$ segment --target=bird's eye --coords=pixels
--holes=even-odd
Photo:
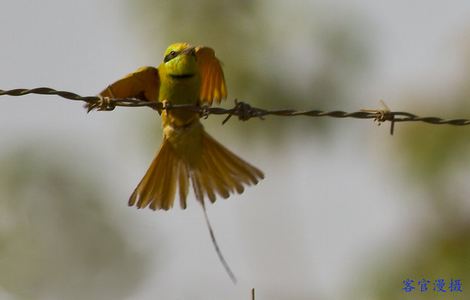
[[[176,51],[172,51],[170,52],[164,57],[164,61],[165,63],[169,61],[178,55],[178,53]]]

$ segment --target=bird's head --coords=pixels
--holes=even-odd
[[[195,47],[192,46],[186,43],[174,43],[169,46],[165,52],[164,59],[162,64],[165,69],[167,74],[171,77],[175,79],[184,79],[193,77],[197,74],[198,70],[198,64],[197,66]]]

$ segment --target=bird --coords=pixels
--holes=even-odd
[[[142,179],[129,198],[128,205],[140,208],[148,207],[153,210],[168,210],[174,206],[177,189],[179,196],[179,204],[182,209],[187,208],[187,200],[190,183],[193,188],[196,200],[204,207],[206,196],[212,204],[219,197],[226,198],[235,193],[241,194],[246,186],[257,184],[264,176],[263,172],[229,150],[206,132],[200,120],[200,113],[192,111],[177,109],[166,110],[160,108],[163,132],[163,139],[159,150]],[[165,51],[163,60],[158,67],[148,66],[142,67],[106,87],[99,95],[103,97],[116,98],[135,98],[146,101],[175,105],[186,104],[196,106],[218,104],[227,97],[227,89],[221,63],[212,48],[204,46],[193,46],[186,42],[172,43]]]

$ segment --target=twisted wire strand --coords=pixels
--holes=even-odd
[[[83,101],[87,103],[88,112],[94,109],[108,111],[113,109],[118,106],[123,107],[140,107],[147,106],[159,110],[170,110],[177,109],[188,110],[200,113],[201,116],[206,118],[210,115],[228,115],[223,122],[225,124],[232,116],[236,116],[241,120],[245,121],[254,118],[263,118],[270,115],[288,117],[298,116],[319,117],[344,118],[365,119],[372,119],[380,124],[387,121],[391,122],[391,134],[393,134],[394,124],[398,122],[421,122],[436,125],[444,125],[465,126],[470,125],[470,119],[446,119],[438,117],[421,117],[410,112],[391,111],[387,108],[374,110],[363,110],[352,112],[347,112],[339,110],[330,111],[316,110],[296,110],[290,109],[270,110],[254,107],[244,102],[240,102],[236,98],[234,107],[227,109],[218,107],[214,107],[193,105],[173,105],[169,103],[153,102],[149,102],[134,98],[109,98],[97,96],[81,96],[72,92],[52,89],[47,87],[40,87],[31,89],[22,89],[0,90],[0,96],[6,95],[11,96],[22,96],[30,94],[49,95],[56,95],[63,98],[76,101]]]

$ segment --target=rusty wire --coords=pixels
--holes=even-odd
[[[72,92],[57,90],[46,87],[41,87],[32,89],[22,89],[0,90],[0,96],[6,95],[11,96],[22,96],[30,94],[49,95],[56,95],[66,99],[87,102],[88,112],[94,109],[102,111],[109,111],[118,106],[123,107],[140,107],[147,106],[159,110],[168,110],[179,109],[197,112],[203,117],[207,118],[210,115],[227,115],[223,122],[224,125],[232,116],[236,116],[241,120],[245,121],[254,118],[258,118],[262,119],[267,116],[271,115],[288,117],[299,116],[340,118],[372,119],[379,124],[388,121],[391,123],[390,133],[393,134],[394,130],[394,124],[398,122],[423,122],[428,124],[441,125],[445,124],[449,125],[460,126],[470,125],[470,119],[445,119],[438,117],[421,117],[409,112],[390,111],[386,106],[382,109],[362,110],[354,112],[348,112],[337,110],[333,111],[313,110],[302,110],[302,111],[290,109],[270,110],[254,107],[244,102],[240,102],[236,98],[234,107],[228,109],[216,107],[193,105],[173,105],[169,103],[164,104],[160,102],[150,102],[135,98],[111,98],[96,96],[81,96]]]

